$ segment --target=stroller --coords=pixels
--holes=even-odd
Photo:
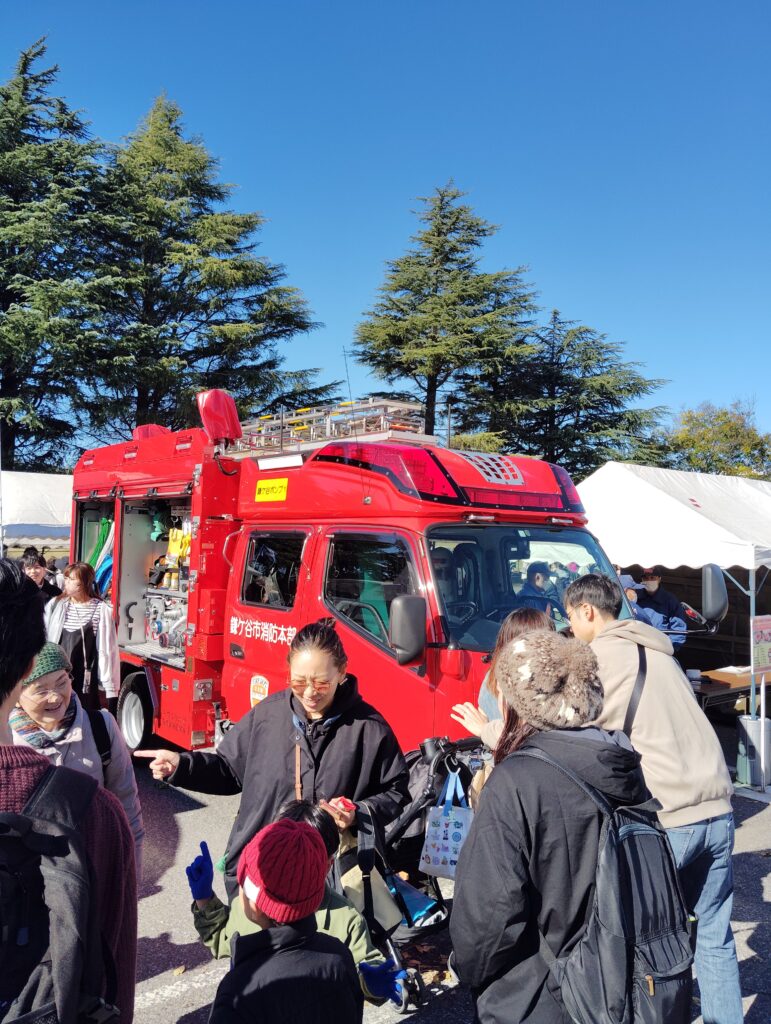
[[[457,770],[466,789],[476,767],[473,752],[480,750],[479,740],[475,738],[455,742],[443,737],[424,741],[419,750],[408,755],[412,801],[400,817],[387,828],[385,838],[379,835],[366,802],[358,804],[358,843],[341,852],[338,858],[339,887],[362,913],[375,943],[403,974],[400,981],[401,999],[398,1012],[405,1013],[411,1005],[420,1006],[426,999],[425,985],[418,968],[405,968],[398,947],[447,925],[449,913],[436,878],[422,875],[418,869],[427,811],[435,802],[448,773]]]

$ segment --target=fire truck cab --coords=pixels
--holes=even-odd
[[[588,531],[578,495],[566,471],[538,459],[450,450],[424,434],[419,405],[373,400],[270,416],[240,426],[231,397],[222,392],[208,392],[198,398],[204,428],[172,433],[159,426],[138,427],[131,441],[85,452],[75,468],[72,557],[92,561],[113,605],[123,666],[118,718],[130,747],[147,742],[151,733],[187,748],[205,747],[263,697],[287,686],[287,653],[293,637],[304,624],[326,616],[334,618],[362,694],[386,717],[406,751],[427,737],[455,732],[449,709],[459,701],[476,700],[501,621],[514,607],[539,607],[553,616],[559,628],[567,625],[561,597],[567,584],[584,571],[614,572],[596,540]]]

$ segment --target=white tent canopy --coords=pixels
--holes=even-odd
[[[69,528],[71,520],[72,494],[72,475],[65,475],[4,471],[0,473],[0,530],[18,526],[29,528],[24,532],[31,532],[31,526],[39,533],[41,528]]]
[[[738,477],[678,471],[610,461],[577,486],[587,513],[589,529],[595,534],[613,563],[626,566],[631,564],[700,567],[712,561],[725,569],[736,565],[751,570],[771,565],[771,483]]]

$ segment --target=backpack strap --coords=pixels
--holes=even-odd
[[[571,770],[550,757],[544,752],[537,748],[530,748],[525,750],[519,750],[508,756],[517,757],[522,756],[537,759],[549,764],[561,772],[583,791],[602,812],[607,817],[612,817],[613,809],[601,793],[587,783]]]
[[[36,787],[21,814],[31,817],[37,817],[72,830],[77,830],[89,806],[98,787],[96,780],[84,773],[62,767],[49,766]]]
[[[104,773],[111,763],[112,757],[112,751],[110,735],[105,721],[103,712],[99,709],[86,709],[93,736],[101,761],[103,772]]]
[[[364,802],[358,802],[357,807],[357,862],[362,874],[364,905],[363,916],[370,929],[375,921],[371,877],[375,864],[376,843],[373,818],[369,806]]]
[[[638,708],[646,680],[647,670],[647,657],[645,649],[641,644],[637,644],[638,654],[638,670],[634,685],[625,717],[622,730],[627,736],[630,736],[632,727]]]

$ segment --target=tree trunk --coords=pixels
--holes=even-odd
[[[432,436],[435,432],[436,410],[436,401],[438,385],[436,376],[431,375],[426,377],[425,408],[425,433]]]

